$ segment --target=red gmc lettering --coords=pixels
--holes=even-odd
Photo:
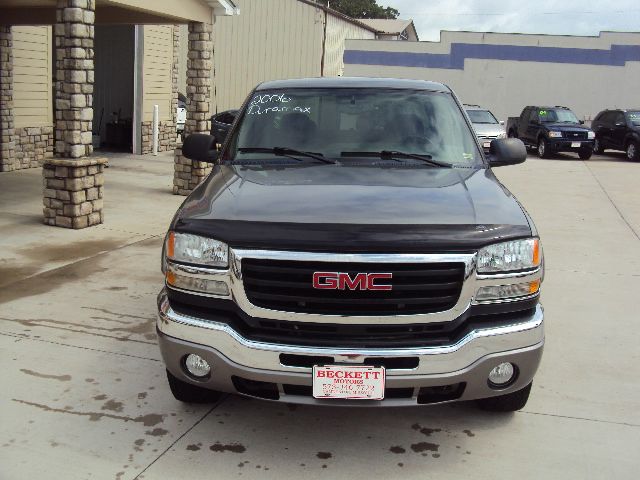
[[[378,280],[392,280],[392,273],[358,273],[352,278],[349,273],[333,272],[314,272],[313,277],[313,287],[317,289],[362,290],[392,290],[392,285],[388,284],[376,284]]]

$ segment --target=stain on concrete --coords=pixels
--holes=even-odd
[[[99,394],[101,395],[94,396],[93,399],[96,400],[101,401],[107,399],[107,395],[105,394]]]
[[[106,413],[96,412],[86,412],[74,411],[71,406],[61,409],[50,407],[45,405],[13,398],[12,401],[22,404],[38,408],[45,411],[53,413],[61,413],[73,415],[89,417],[89,421],[98,421],[104,418],[108,418],[120,420],[128,422],[140,423],[148,427],[157,425],[159,423],[163,422],[165,414],[148,414],[143,416],[133,417],[123,416]]]
[[[138,393],[137,396],[138,399],[145,399],[147,395],[147,392],[140,392],[142,393]]]
[[[404,465],[402,462],[399,462],[397,465],[397,466],[402,468]]]
[[[332,453],[328,452],[319,452],[315,455],[320,459],[328,459],[332,457]]]
[[[34,376],[39,378],[50,379],[61,381],[69,381],[73,378],[69,375],[56,375],[39,373],[31,370],[25,369],[20,369],[20,371],[28,375]]]
[[[475,435],[471,430],[467,429],[466,429],[462,431],[464,432],[462,433],[464,433],[469,437],[475,437]]]
[[[134,444],[137,446],[141,446],[145,443],[145,439],[138,439],[134,441]]]
[[[125,473],[124,471],[121,471],[116,473],[115,480],[120,480]]]
[[[123,244],[123,240],[111,239],[95,239],[91,240],[82,240],[61,245],[52,245],[44,243],[30,244],[16,251],[36,263],[41,264],[55,262],[72,261],[87,257],[91,257],[117,248]]]
[[[200,447],[199,446],[195,444],[191,444],[186,447],[187,450],[192,451],[199,451],[200,449]]]
[[[5,285],[0,290],[0,304],[47,293],[68,283],[85,280],[93,277],[97,274],[107,271],[107,268],[100,266],[100,259],[89,258],[81,261],[32,276],[26,279],[19,280]]]
[[[420,443],[413,444],[410,446],[413,451],[417,453],[419,453],[427,451],[437,452],[439,449],[439,445],[437,444],[426,442],[418,442]]]
[[[128,287],[127,287],[111,286],[113,287],[108,287],[103,290],[110,291],[119,291],[128,290]]]
[[[402,454],[406,453],[406,449],[400,446],[391,446],[389,449],[389,451],[395,454]]]
[[[148,431],[144,432],[148,435],[153,436],[163,436],[167,434],[168,432],[169,431],[161,428],[155,428],[155,429]]]
[[[241,444],[237,443],[228,444],[224,445],[219,442],[217,442],[208,448],[214,452],[224,452],[243,453],[246,451],[246,447]]]
[[[442,432],[442,428],[434,428],[424,427],[421,425],[417,423],[415,423],[410,427],[414,430],[418,431],[426,436],[430,436],[434,433]]]
[[[111,399],[104,403],[104,404],[101,408],[101,410],[107,410],[112,411],[119,412],[123,411],[124,404],[113,399]]]
[[[439,458],[440,456],[440,454],[439,453],[436,453],[432,454],[432,457],[435,458]]]

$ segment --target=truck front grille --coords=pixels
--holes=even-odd
[[[587,140],[588,136],[587,132],[586,131],[582,132],[574,132],[568,131],[570,132],[563,132],[563,137],[572,140]]]
[[[247,297],[252,304],[259,307],[289,312],[338,315],[397,315],[431,313],[449,310],[457,303],[463,284],[465,267],[464,263],[444,263],[416,264],[396,263],[388,264],[272,260],[243,258],[242,263],[242,277]],[[392,290],[326,290],[313,288],[313,272],[334,272],[347,273],[353,277],[360,273],[392,273],[392,280],[383,283],[392,285]]]

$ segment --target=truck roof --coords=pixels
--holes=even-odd
[[[394,89],[425,90],[451,93],[449,87],[440,83],[422,80],[386,78],[348,77],[327,77],[323,78],[305,78],[267,81],[258,85],[256,91],[275,89],[298,88],[379,88]]]

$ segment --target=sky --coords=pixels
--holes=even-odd
[[[613,2],[606,2],[591,0],[537,0],[533,2],[525,0],[378,0],[379,5],[395,7],[400,13],[400,19],[413,18],[420,40],[438,42],[441,30],[485,31],[513,33],[535,33],[569,35],[596,35],[601,31],[607,30],[640,32],[640,0],[617,0]]]

